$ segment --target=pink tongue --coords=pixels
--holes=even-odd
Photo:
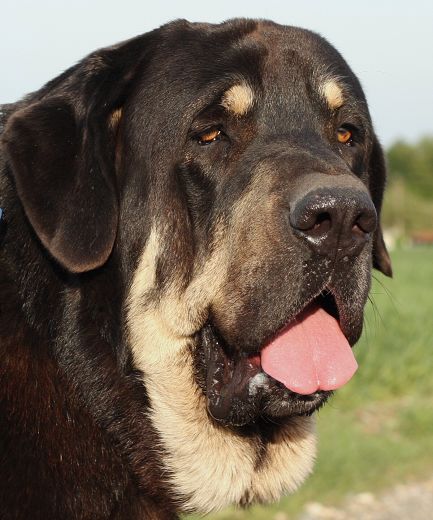
[[[278,336],[261,351],[261,361],[262,369],[269,375],[283,384],[292,391],[304,395],[311,394],[319,390],[334,390],[344,385],[353,376],[358,366],[349,344],[341,330],[337,321],[323,309],[318,307],[309,307],[298,316],[295,321],[280,332]]]

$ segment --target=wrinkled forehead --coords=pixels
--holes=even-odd
[[[249,57],[253,56],[251,49],[256,46],[256,67],[250,76],[237,80],[224,94],[225,104],[235,115],[246,115],[250,109],[255,108],[258,116],[267,126],[278,127],[282,130],[288,126],[308,125],[310,121],[318,125],[317,115],[321,114],[327,120],[341,109],[348,116],[356,114],[365,124],[369,125],[370,119],[363,92],[358,80],[340,54],[323,38],[309,31],[292,27],[285,27],[259,22],[257,29],[246,36],[238,47],[241,54],[244,47]]]
[[[183,122],[213,103],[219,104],[230,114],[239,117],[247,115],[253,108],[261,107],[268,117],[290,117],[295,112],[301,114],[312,105],[312,99],[315,104],[331,111],[335,111],[348,104],[358,103],[366,107],[364,97],[358,81],[338,52],[321,37],[306,30],[264,22],[256,22],[237,26],[236,22],[211,28],[191,25],[188,29],[182,27],[176,37],[172,35],[159,45],[158,54],[144,73],[145,92],[150,93],[149,99],[158,100],[145,108],[150,115],[157,109],[160,116],[165,113],[172,120],[179,111],[179,107],[183,108]]]

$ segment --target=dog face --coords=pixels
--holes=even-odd
[[[108,264],[121,277],[125,295],[122,310],[125,349],[134,366],[141,370],[150,401],[149,415],[165,449],[165,465],[175,491],[188,509],[210,510],[230,504],[275,499],[283,492],[294,489],[310,470],[315,451],[310,416],[341,383],[336,372],[309,388],[308,373],[314,354],[301,356],[300,382],[293,381],[295,369],[281,371],[272,357],[296,320],[308,328],[307,319],[317,319],[316,328],[329,325],[352,346],[360,336],[372,265],[390,275],[390,266],[378,223],[385,175],[382,153],[374,134],[364,95],[358,81],[339,54],[319,36],[304,30],[263,22],[237,20],[217,26],[177,22],[121,45],[95,53],[41,91],[10,118],[3,138],[18,192],[28,218],[44,247],[65,269],[79,274]],[[321,334],[306,331],[301,346]],[[329,350],[321,357],[329,364]],[[341,361],[343,373],[350,361]],[[284,352],[280,365],[288,362]]]

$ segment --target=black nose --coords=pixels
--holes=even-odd
[[[330,188],[317,188],[305,194],[292,205],[290,213],[290,223],[296,236],[306,241],[313,251],[319,254],[333,258],[343,256],[353,256],[359,254],[375,229],[377,224],[377,214],[368,193],[354,188],[338,187]]]

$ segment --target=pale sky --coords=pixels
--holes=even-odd
[[[0,0],[1,9],[0,48],[0,103],[13,102],[26,93],[36,89],[93,50],[145,32],[176,18],[185,18],[191,21],[220,22],[231,17],[267,18],[283,24],[301,26],[318,32],[338,48],[360,79],[366,93],[376,130],[383,144],[388,145],[399,137],[413,141],[426,134],[433,135],[433,0],[368,0],[353,2],[345,0],[246,0],[188,1],[178,2],[167,0]]]

